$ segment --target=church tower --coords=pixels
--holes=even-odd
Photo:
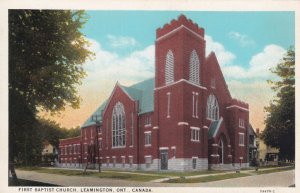
[[[178,20],[172,20],[170,24],[166,24],[161,28],[157,29],[156,34],[156,69],[155,74],[156,79],[155,84],[156,88],[169,85],[182,79],[187,80],[198,85],[201,85],[201,68],[205,61],[205,50],[204,29],[199,27],[198,25],[187,19],[184,15],[180,15]]]
[[[158,156],[161,160],[160,170],[175,168],[184,170],[193,168],[190,167],[201,167],[201,163],[207,166],[207,127],[202,130],[204,120],[201,115],[205,114],[205,110],[203,107],[203,96],[205,88],[204,86],[205,50],[204,29],[194,23],[183,15],[180,15],[177,20],[172,20],[170,24],[166,24],[161,28],[157,29],[156,33],[155,70],[155,94],[154,119],[159,127],[159,138],[158,143],[159,149]],[[195,159],[197,164],[193,166],[191,159]]]

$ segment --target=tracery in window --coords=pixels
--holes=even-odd
[[[126,136],[125,117],[125,112],[123,103],[117,102],[113,109],[112,118],[112,147],[120,147],[125,146],[126,142]]]
[[[207,112],[207,119],[214,120],[218,120],[219,118],[219,107],[216,97],[212,94],[211,94],[208,99],[207,102],[207,109],[206,114]]]
[[[190,56],[189,67],[189,81],[193,83],[199,84],[200,83],[199,78],[200,80],[200,74],[199,74],[200,69],[200,65],[199,58],[196,51],[194,50],[193,50]]]
[[[170,84],[170,83],[174,82],[174,56],[172,51],[170,49],[167,53],[166,57],[165,70],[165,82],[166,84]]]

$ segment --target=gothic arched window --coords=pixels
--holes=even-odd
[[[193,83],[199,84],[200,80],[199,82],[200,76],[199,72],[200,70],[200,65],[199,58],[196,51],[194,49],[191,53],[190,57],[189,66],[189,81]]]
[[[172,51],[170,49],[167,53],[166,57],[165,70],[165,82],[166,84],[170,84],[170,83],[174,82],[174,56]]]
[[[216,97],[212,94],[211,93],[207,101],[207,108],[206,112],[207,116],[207,119],[214,120],[218,120],[219,118],[219,107]]]
[[[125,117],[125,112],[123,103],[117,102],[113,109],[112,116],[112,147],[120,147],[125,146],[126,142],[126,136]]]

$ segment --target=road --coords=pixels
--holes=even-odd
[[[184,184],[174,183],[166,183],[144,182],[140,182],[123,180],[115,179],[108,179],[91,177],[73,176],[69,176],[53,174],[40,173],[33,171],[28,171],[16,170],[18,178],[36,181],[64,186],[89,186],[122,187],[287,187],[291,185],[295,184],[295,171],[293,170],[286,171],[260,175],[256,175],[238,178],[204,183],[188,183]]]

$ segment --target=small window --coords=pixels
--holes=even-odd
[[[89,152],[88,151],[88,145],[86,144],[84,144],[85,153]]]
[[[197,159],[196,158],[192,158],[192,169],[196,169],[196,165]]]
[[[145,126],[150,126],[151,124],[151,116],[146,116],[145,121]]]
[[[215,78],[212,78],[211,81],[211,88],[216,88],[216,83]]]
[[[239,133],[239,146],[244,146],[244,133]]]
[[[101,150],[103,146],[102,139],[99,139],[99,149]]]
[[[152,163],[152,157],[150,156],[146,156],[145,158],[146,168],[149,168]]]
[[[198,118],[198,97],[199,93],[195,92],[192,92],[192,117],[197,118]]]
[[[117,158],[113,157],[113,167],[116,167],[116,159]]]
[[[170,106],[171,94],[169,91],[167,94],[167,118],[170,118]]]
[[[108,158],[106,158],[106,166],[109,167],[110,159]]]
[[[194,141],[199,142],[200,140],[200,128],[192,127],[191,128],[191,141]]]
[[[147,133],[145,133],[145,145],[150,146],[151,144],[151,133],[149,132]]]
[[[241,119],[240,117],[239,122],[239,127],[241,128],[245,128],[244,123],[244,119]]]
[[[125,168],[125,157],[122,157],[122,167]]]
[[[133,162],[133,157],[129,157],[129,167],[132,168]]]

